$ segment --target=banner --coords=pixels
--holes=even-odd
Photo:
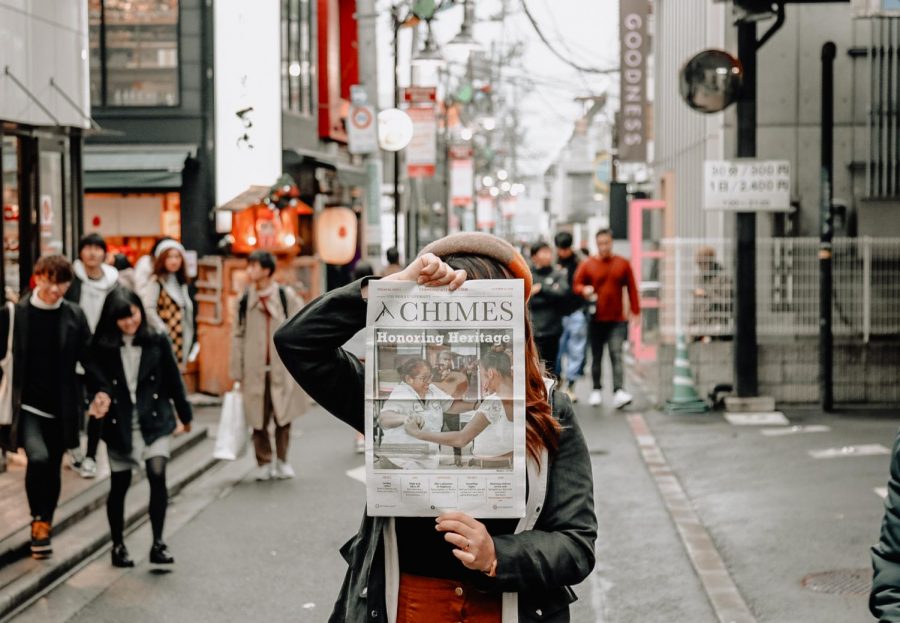
[[[479,230],[491,230],[496,224],[496,218],[493,198],[489,194],[481,193],[478,196],[476,206],[476,224]]]
[[[399,281],[370,281],[366,333],[366,457],[367,513],[371,516],[435,516],[446,511],[458,510],[479,518],[524,517],[526,485],[525,446],[524,307],[522,280],[469,280],[456,292]]]
[[[646,72],[647,56],[649,50],[648,23],[649,0],[620,0],[620,50],[621,88],[618,136],[618,159],[622,162],[646,162],[647,158],[648,125],[647,120],[647,92],[648,84]]]
[[[463,158],[456,158],[453,152],[451,152],[451,161],[450,178],[451,192],[451,205],[460,207],[471,206],[473,201],[474,173],[474,163],[470,152],[468,156]]]
[[[406,110],[413,122],[414,131],[412,139],[406,149],[407,175],[411,178],[433,177],[436,171],[437,151],[437,125],[435,113],[436,91],[435,87],[408,87],[403,92],[404,100],[410,105]]]

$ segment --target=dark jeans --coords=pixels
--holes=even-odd
[[[602,359],[604,347],[608,348],[613,372],[614,390],[624,389],[623,348],[623,344],[626,338],[627,328],[627,322],[601,322],[592,320],[589,327],[589,334],[592,357],[592,380],[594,389],[601,389]]]
[[[22,443],[28,459],[25,480],[25,487],[32,516],[51,523],[59,499],[61,484],[61,462],[65,451],[61,423],[56,419],[40,417],[25,411],[20,412]]]
[[[270,392],[270,374],[266,373],[265,380],[263,425],[261,429],[254,429],[252,436],[257,462],[261,466],[272,462],[272,446],[269,431],[270,425],[274,420],[276,457],[283,462],[287,462],[287,456],[290,440],[291,422],[281,427],[276,420]]]
[[[536,336],[534,340],[537,347],[539,356],[545,366],[546,371],[556,376],[559,374],[556,368],[558,359],[561,335],[558,334],[554,335]]]

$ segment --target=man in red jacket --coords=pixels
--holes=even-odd
[[[589,333],[592,356],[592,372],[593,388],[589,402],[593,406],[600,406],[602,402],[601,366],[604,347],[608,347],[613,371],[614,393],[613,402],[617,410],[632,402],[632,397],[624,388],[624,371],[622,361],[622,351],[627,329],[623,303],[623,288],[627,287],[632,317],[636,318],[640,312],[637,287],[628,260],[612,253],[613,240],[610,229],[601,229],[596,236],[598,255],[589,258],[580,264],[574,276],[572,290],[597,305],[589,327]]]

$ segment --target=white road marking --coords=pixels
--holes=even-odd
[[[346,475],[353,479],[365,484],[366,480],[366,475],[365,464],[358,467],[347,471],[346,470]]]
[[[807,453],[814,459],[826,459],[846,457],[873,456],[890,454],[890,450],[881,444],[860,444],[860,445],[831,448],[816,450],[811,450]]]
[[[874,490],[875,494],[879,496],[880,498],[885,499],[887,496],[887,487],[875,487]]]
[[[782,425],[786,426],[790,424],[789,420],[780,412],[768,412],[766,413],[726,413],[724,417],[731,424],[735,426],[751,426],[770,425],[768,426]]]
[[[827,432],[831,430],[829,426],[823,425],[811,425],[807,426],[795,425],[795,426],[776,428],[768,428],[760,430],[760,433],[765,436],[783,436],[797,434]]]

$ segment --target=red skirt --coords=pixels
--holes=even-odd
[[[431,578],[401,573],[397,617],[397,623],[502,623],[502,597],[500,593],[485,593],[470,585],[450,580]]]

